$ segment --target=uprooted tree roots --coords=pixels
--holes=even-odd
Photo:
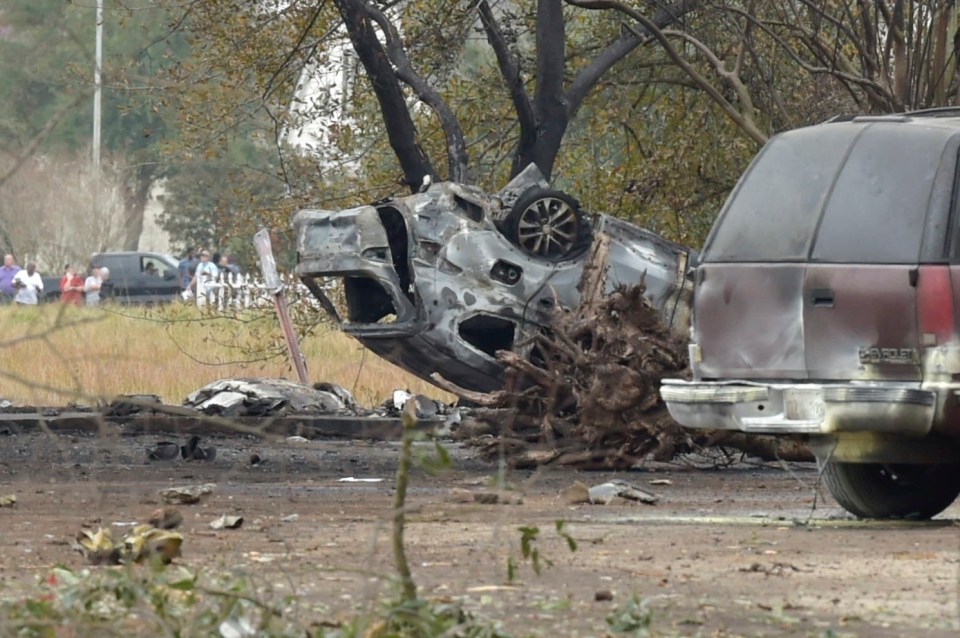
[[[503,350],[496,355],[507,369],[506,389],[488,394],[473,393],[445,384],[450,390],[481,406],[459,431],[467,439],[487,441],[486,448],[491,455],[505,452],[513,464],[520,467],[554,463],[589,468],[632,468],[647,458],[666,462],[679,454],[710,448],[726,448],[766,459],[813,460],[808,450],[800,444],[762,436],[750,436],[735,432],[713,432],[684,430],[671,419],[659,394],[661,379],[687,376],[686,344],[674,338],[661,322],[657,311],[644,296],[643,283],[632,287],[624,287],[607,296],[583,294],[580,306],[572,311],[557,311],[550,329],[537,336],[529,356]],[[585,272],[582,290],[603,290],[598,275],[605,266],[594,257]]]

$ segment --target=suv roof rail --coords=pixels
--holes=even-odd
[[[943,106],[945,107],[940,107],[916,110],[903,113],[902,115],[910,117],[960,117],[960,106]]]
[[[823,124],[835,123],[844,122],[848,122],[853,120],[858,116],[855,114],[840,114],[832,117],[824,121]]]

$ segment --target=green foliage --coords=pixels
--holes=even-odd
[[[48,139],[45,149],[80,149],[88,147],[92,129],[95,13],[95,3],[67,3],[57,0],[8,0],[3,7],[4,26],[13,36],[0,38],[0,148],[13,149],[22,146],[46,125],[53,114],[80,93],[91,95],[69,114]],[[184,35],[170,31],[171,13],[156,4],[135,10],[120,2],[108,0],[104,4],[103,82],[102,141],[105,151],[136,153],[150,149],[171,133],[170,125],[176,119],[164,103],[164,88],[151,81],[156,75],[188,54]],[[147,161],[149,156],[139,156],[139,162]]]
[[[522,526],[517,529],[520,533],[520,560],[529,564],[535,575],[540,576],[544,567],[550,568],[554,565],[553,561],[543,556],[538,545],[541,529],[536,526]],[[577,551],[578,547],[576,540],[565,530],[565,521],[557,520],[554,525],[555,532],[571,552]],[[507,557],[507,582],[513,582],[517,579],[519,568],[519,562],[515,556],[511,555]]]
[[[628,634],[636,638],[644,638],[650,635],[650,631],[653,619],[653,612],[650,608],[647,600],[634,595],[623,605],[617,608],[607,617],[606,621],[611,631],[617,633]]]
[[[169,233],[176,250],[182,251],[199,246],[235,256],[248,269],[255,266],[256,255],[251,242],[252,235],[261,227],[275,229],[276,249],[281,267],[292,267],[292,238],[287,230],[289,210],[282,210],[287,188],[277,173],[276,152],[246,138],[234,138],[222,149],[212,149],[203,155],[190,157],[177,165],[164,187],[164,210],[159,219],[160,225]]]
[[[497,624],[478,619],[456,604],[416,600],[400,602],[385,601],[374,616],[357,616],[338,626],[323,625],[294,613],[287,615],[281,610],[295,607],[295,599],[267,600],[257,589],[255,582],[244,576],[211,571],[194,572],[178,566],[128,567],[74,570],[61,566],[55,568],[24,598],[0,601],[0,635],[27,638],[56,638],[64,636],[96,636],[104,638],[125,638],[132,635],[175,636],[186,638],[235,635],[256,636],[263,638],[431,638],[445,636],[468,638],[508,638]]]
[[[268,605],[258,602],[253,584],[243,577],[194,573],[182,567],[123,567],[93,570],[72,570],[63,566],[53,569],[32,594],[20,600],[0,602],[0,633],[28,638],[49,638],[66,635],[116,637],[135,635],[162,635],[195,636],[219,635],[222,625],[242,624],[249,626],[271,638],[303,635],[303,630],[281,616],[280,612]]]

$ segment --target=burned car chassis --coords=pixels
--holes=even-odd
[[[294,217],[299,257],[296,272],[343,331],[379,355],[427,381],[434,374],[470,391],[490,392],[503,386],[503,368],[494,355],[499,350],[513,350],[529,356],[533,337],[548,325],[555,307],[576,308],[580,298],[579,286],[591,246],[603,241],[607,249],[609,265],[603,279],[605,294],[622,285],[646,284],[646,295],[676,333],[686,336],[690,288],[684,284],[689,251],[636,226],[605,215],[594,215],[592,223],[569,195],[551,190],[535,167],[529,167],[494,197],[472,187],[446,182],[431,185],[421,193],[342,211],[302,210]],[[340,286],[324,286],[324,278],[338,278]]]

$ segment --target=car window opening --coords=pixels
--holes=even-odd
[[[403,216],[397,209],[389,206],[382,206],[378,211],[381,222],[386,232],[392,258],[392,264],[399,279],[401,289],[411,302],[415,302],[412,286],[412,275],[409,260],[409,243],[407,230]]]
[[[345,318],[344,323],[372,324],[377,323],[393,323],[396,319],[397,311],[392,298],[388,291],[376,280],[365,277],[345,277],[342,286],[346,308],[346,312],[340,315]]]
[[[493,358],[498,350],[508,350],[512,349],[515,337],[516,326],[514,322],[489,315],[477,315],[464,320],[459,327],[459,335],[469,344]]]

